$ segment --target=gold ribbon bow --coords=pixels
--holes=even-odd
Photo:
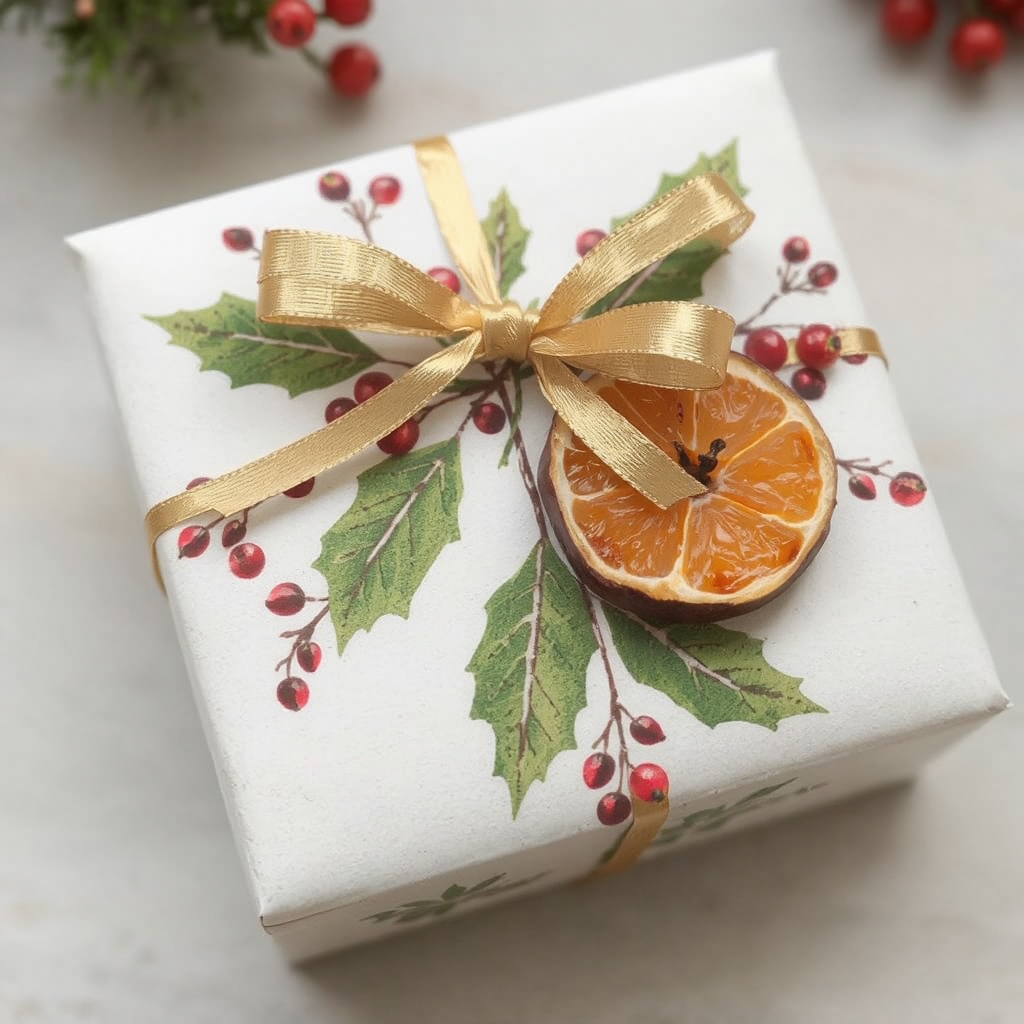
[[[620,307],[583,321],[577,319],[598,300],[668,254],[699,238],[724,248],[746,231],[754,216],[718,174],[704,174],[662,195],[597,244],[561,280],[539,311],[526,311],[501,296],[488,249],[454,152],[445,137],[416,143],[420,172],[443,236],[461,276],[477,298],[474,305],[392,253],[356,239],[306,231],[277,230],[266,233],[260,266],[258,314],[265,322],[347,328],[394,335],[455,336],[453,343],[428,357],[371,398],[328,425],[257,460],[157,504],[145,516],[151,546],[163,531],[209,511],[228,517],[338,465],[400,426],[460,375],[471,362],[510,359],[530,363],[547,402],[610,468],[663,509],[706,489],[580,380],[570,367],[641,383],[679,389],[713,389],[723,382],[734,329],[734,319],[718,308],[691,302],[653,302]]]

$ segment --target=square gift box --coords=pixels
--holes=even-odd
[[[881,359],[844,360],[794,386],[808,394],[838,459],[839,493],[828,540],[793,588],[756,611],[707,626],[662,625],[608,607],[577,583],[535,494],[552,413],[523,366],[472,366],[407,428],[312,481],[225,520],[211,514],[161,536],[156,547],[172,612],[260,919],[290,957],[298,960],[590,874],[630,829],[618,769],[657,763],[671,782],[671,809],[644,857],[908,777],[930,756],[1006,706]],[[80,261],[138,477],[142,509],[310,433],[446,342],[263,324],[256,318],[257,254],[264,229],[286,227],[363,236],[459,289],[410,147],[400,147],[87,232],[69,240]],[[738,351],[757,327],[869,324],[812,176],[769,55],[757,55],[464,131],[451,136],[506,292],[525,308],[546,296],[583,250],[655,195],[707,170],[721,174],[757,213],[752,229],[726,252],[700,241],[668,257],[604,303],[700,299],[736,316]]]

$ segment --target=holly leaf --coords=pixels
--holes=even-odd
[[[801,679],[778,671],[763,658],[763,640],[716,625],[652,625],[632,615],[606,606],[605,612],[616,647],[626,668],[638,682],[659,690],[710,728],[725,722],[746,722],[774,730],[783,718],[825,710],[800,692]]]
[[[594,316],[614,306],[629,305],[641,302],[690,300],[699,297],[703,291],[703,276],[725,251],[716,244],[702,240],[697,240],[672,253],[610,293],[589,309],[586,316]],[[663,174],[651,199],[655,199],[695,177],[708,172],[718,172],[741,197],[749,191],[740,182],[738,168],[737,139],[713,155],[700,154],[692,166],[679,174]],[[612,220],[613,229],[628,220],[633,213]]]
[[[393,614],[408,618],[411,600],[444,546],[459,539],[458,510],[463,491],[457,437],[398,457],[387,458],[359,475],[356,499],[342,517],[322,536],[322,552],[313,565],[327,580],[330,615],[335,628],[339,656],[356,631],[369,630],[382,615]]]
[[[701,153],[690,168],[677,175],[664,173],[651,200],[655,199],[701,174],[716,173],[723,177],[736,193],[742,197],[750,191],[740,182],[738,167],[738,139],[734,140],[717,153],[712,155]]]
[[[524,273],[523,256],[531,232],[523,227],[516,207],[511,203],[506,190],[502,189],[496,198],[491,202],[488,215],[481,223],[498,279],[500,294],[504,297],[509,294],[512,284]]]
[[[596,646],[590,619],[579,585],[546,539],[539,540],[518,571],[495,592],[486,605],[488,625],[467,669],[476,677],[476,689],[470,718],[488,722],[494,731],[496,741],[494,775],[506,779],[515,817],[531,784],[543,778],[556,754],[575,748],[574,722],[586,702],[586,671]]]
[[[224,292],[215,305],[199,310],[181,310],[167,316],[146,317],[170,333],[169,343],[189,350],[200,358],[200,371],[215,370],[228,375],[232,388],[255,384],[269,384],[286,389],[290,397],[331,386],[357,375],[381,360],[379,356],[350,332],[343,330],[296,327],[263,323],[258,319],[254,302]]]

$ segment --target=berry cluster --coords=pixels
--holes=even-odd
[[[238,516],[226,522],[224,516],[220,516],[203,525],[195,524],[184,527],[177,537],[178,558],[196,558],[208,551],[214,529],[222,524],[220,534],[222,548],[228,549],[227,564],[232,574],[239,579],[252,579],[260,575],[266,564],[265,553],[259,545],[245,541],[248,528],[248,518],[253,506],[243,510]],[[190,490],[208,482],[209,477],[196,477],[188,483],[186,489]]]
[[[948,48],[951,60],[959,70],[969,73],[980,73],[999,63],[1005,55],[1007,42],[1006,35],[1008,28],[1024,35],[1024,0],[983,0],[986,16],[979,15],[976,3],[965,4],[959,21],[949,40]],[[901,45],[919,44],[932,33],[938,19],[938,0],[882,0],[881,17],[883,30],[890,40]]]
[[[465,389],[425,407],[413,418],[405,422],[377,442],[379,449],[389,455],[401,455],[411,451],[419,440],[421,421],[435,409],[451,401],[455,401],[474,391],[481,392],[485,398],[496,386],[493,380],[481,380],[478,386]],[[325,422],[331,423],[381,391],[393,381],[391,375],[381,371],[369,371],[358,378],[353,389],[353,397],[342,396],[332,399],[327,405],[324,412]],[[478,400],[471,405],[467,419],[471,419],[478,430],[485,434],[498,434],[506,425],[507,417],[503,408],[498,403]]]
[[[639,745],[648,746],[665,741],[665,734],[659,723],[649,715],[632,716],[619,701],[613,688],[611,713],[607,725],[594,745],[595,751],[583,761],[582,774],[585,785],[592,790],[602,789],[610,784],[618,771],[618,784],[615,790],[605,793],[597,804],[597,817],[602,824],[612,826],[620,824],[629,818],[633,810],[632,798],[649,802],[659,802],[667,798],[669,782],[667,774],[661,766],[650,762],[634,765],[630,760],[625,736],[624,717],[629,719],[629,734]],[[608,751],[614,729],[617,733],[619,746],[618,757],[614,756]],[[625,790],[627,771],[631,798]]]
[[[315,673],[322,659],[322,649],[313,639],[315,630],[329,612],[328,598],[309,598],[300,586],[292,582],[282,582],[272,588],[264,602],[268,610],[278,616],[295,616],[306,607],[307,603],[316,602],[324,605],[311,620],[299,629],[283,631],[280,636],[291,641],[288,653],[275,667],[275,672],[283,672],[283,678],[279,681],[276,691],[278,701],[287,710],[298,711],[305,707],[309,700],[310,692],[307,682],[293,672],[293,662],[303,671],[310,674]]]
[[[826,371],[840,360],[850,364],[862,364],[869,358],[863,353],[842,354],[841,338],[831,326],[823,323],[754,325],[782,296],[795,291],[823,293],[838,279],[838,271],[831,262],[818,262],[811,265],[803,277],[795,267],[810,260],[811,248],[805,237],[792,236],[783,243],[781,252],[784,262],[777,270],[779,287],[762,305],[757,312],[737,326],[736,334],[745,335],[743,349],[746,356],[772,372],[791,366],[797,366],[790,379],[792,389],[805,400],[818,400],[825,394],[827,383]],[[914,472],[887,473],[885,469],[891,462],[872,464],[869,459],[837,460],[837,464],[850,474],[849,489],[854,496],[863,500],[873,500],[877,494],[874,476],[888,477],[890,497],[900,506],[910,507],[922,502],[927,490],[924,480]],[[797,331],[796,337],[789,340],[781,332],[788,329]]]
[[[369,17],[372,0],[324,0],[322,10],[318,13],[307,0],[275,0],[267,10],[266,21],[268,34],[281,47],[301,49],[306,59],[325,74],[331,87],[337,92],[348,97],[358,97],[367,93],[379,78],[380,66],[375,53],[363,44],[346,44],[335,49],[327,61],[323,61],[306,47],[315,34],[318,20],[329,20],[346,27],[359,25]]]
[[[737,327],[737,333],[746,335],[743,350],[748,357],[773,372],[789,365],[801,364],[791,376],[791,387],[806,400],[818,399],[825,393],[827,382],[824,372],[840,358],[852,364],[863,363],[867,357],[861,353],[842,357],[840,336],[827,324],[753,326],[753,321],[762,315],[784,295],[795,292],[823,294],[838,279],[838,270],[833,263],[825,261],[815,262],[804,272],[799,267],[810,259],[810,245],[804,237],[794,236],[786,240],[782,247],[783,264],[777,271],[779,286],[757,312]],[[786,340],[780,329],[799,326],[799,333],[792,342]]]
[[[851,494],[862,500],[874,500],[878,494],[874,477],[883,477],[889,480],[888,488],[891,499],[902,507],[912,507],[922,502],[928,490],[925,482],[919,474],[908,471],[902,471],[894,474],[886,471],[886,467],[892,466],[890,459],[873,465],[867,457],[858,459],[836,459],[837,464],[849,474],[848,485]]]

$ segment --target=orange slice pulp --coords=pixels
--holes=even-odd
[[[546,507],[566,554],[586,586],[611,603],[644,616],[679,622],[709,622],[750,611],[776,596],[799,576],[826,537],[836,497],[836,467],[831,445],[806,403],[766,370],[742,356],[732,354],[723,387],[706,391],[678,391],[596,377],[586,382],[631,423],[709,487],[707,492],[663,511],[608,469],[557,416],[551,430],[541,481]]]

